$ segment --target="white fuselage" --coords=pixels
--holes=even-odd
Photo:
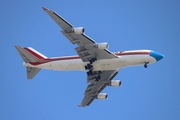
[[[151,63],[156,62],[156,59],[153,57],[149,55],[150,51],[151,50],[138,50],[134,51],[127,51],[114,53],[118,56],[117,58],[109,59],[104,59],[98,60],[93,63],[93,71],[104,70],[114,70],[119,69],[125,67],[139,65],[144,65],[146,62]],[[68,57],[53,58],[49,58],[49,61],[47,61],[39,63],[23,63],[24,66],[26,66],[40,68],[54,70],[79,70],[86,71],[84,65],[85,67],[88,63],[89,62],[84,62],[77,56],[66,56]]]

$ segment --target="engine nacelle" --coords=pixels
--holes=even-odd
[[[94,45],[95,48],[102,49],[107,49],[108,47],[108,43],[104,42],[103,43],[99,43]]]
[[[62,31],[65,33],[70,33],[79,34],[83,34],[85,30],[83,27],[76,27],[78,28],[65,29]]]
[[[76,27],[78,28],[73,28],[72,31],[74,34],[83,34],[85,30],[83,27]]]
[[[119,80],[111,80],[111,81],[108,85],[108,86],[117,87],[121,86],[121,81]]]
[[[107,93],[100,93],[97,95],[97,99],[100,100],[106,100],[108,97]]]

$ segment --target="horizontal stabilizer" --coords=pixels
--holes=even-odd
[[[40,68],[26,67],[27,71],[27,78],[30,79],[34,78],[34,77],[41,69]]]

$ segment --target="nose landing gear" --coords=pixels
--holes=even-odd
[[[147,68],[147,64],[149,64],[149,62],[145,62],[144,67],[145,68]]]

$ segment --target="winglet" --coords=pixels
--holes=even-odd
[[[78,104],[79,107],[81,107],[81,104]]]
[[[42,7],[44,11],[49,10],[47,8],[43,7]]]

